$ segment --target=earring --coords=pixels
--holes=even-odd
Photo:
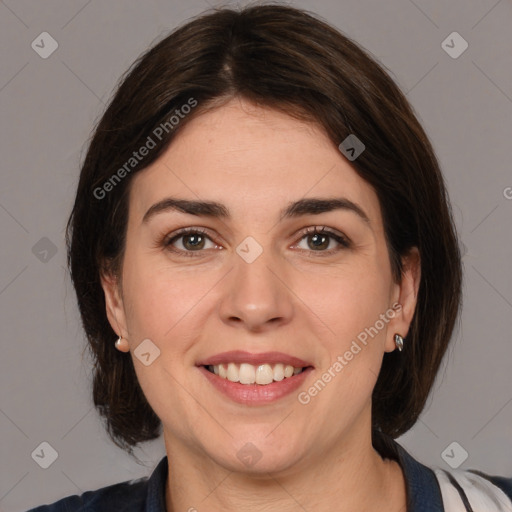
[[[398,333],[394,335],[394,339],[396,347],[397,347],[400,352],[403,350],[404,342],[404,341],[403,337]]]
[[[123,352],[125,352],[125,350],[122,350],[121,345],[122,347],[122,341],[123,339],[120,335],[119,337],[115,343],[115,347],[119,350]],[[125,348],[127,348],[126,346]]]

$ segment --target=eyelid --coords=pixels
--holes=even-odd
[[[169,234],[166,234],[163,238],[163,240],[166,245],[174,240],[179,237],[184,235],[197,233],[204,236],[208,236],[208,232],[206,228],[200,227],[188,227],[184,228],[181,228]]]

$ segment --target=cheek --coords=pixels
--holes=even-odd
[[[368,404],[380,370],[388,324],[380,319],[389,311],[389,283],[379,268],[368,264],[360,267],[354,265],[344,272],[332,272],[327,276],[316,276],[313,284],[310,279],[304,279],[302,288],[304,301],[313,311],[320,321],[315,320],[317,337],[324,353],[318,379],[324,382],[305,390],[309,398],[319,397],[313,407],[327,407],[337,411],[349,422]]]
[[[329,334],[328,338],[333,339],[335,344],[340,347],[354,339],[359,333],[372,326],[389,308],[389,298],[391,278],[384,266],[367,259],[344,267],[325,269],[321,272],[301,274],[298,294],[304,302],[322,321]]]
[[[134,337],[141,339],[150,338],[158,345],[166,343],[166,350],[173,350],[173,346],[177,349],[187,343],[187,339],[190,335],[187,325],[190,319],[195,315],[199,305],[218,280],[217,274],[213,272],[205,272],[199,275],[193,268],[177,271],[161,260],[156,263],[143,254],[134,254],[126,258],[123,273],[123,282],[128,328]],[[169,344],[168,340],[172,340],[173,344]]]

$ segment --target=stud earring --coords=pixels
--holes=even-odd
[[[399,334],[395,334],[394,337],[395,344],[399,351],[401,352],[403,349],[404,344],[404,340],[402,336]]]
[[[119,337],[115,343],[115,347],[119,350],[123,352],[125,352],[126,351],[121,349],[123,339],[120,335]],[[126,346],[125,348],[127,348]]]

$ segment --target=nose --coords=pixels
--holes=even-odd
[[[270,256],[270,251],[264,251],[255,261],[248,263],[236,254],[234,256],[234,268],[229,274],[225,283],[219,311],[222,321],[231,326],[254,332],[259,332],[285,325],[291,321],[294,312],[293,295],[288,283],[283,265]]]

